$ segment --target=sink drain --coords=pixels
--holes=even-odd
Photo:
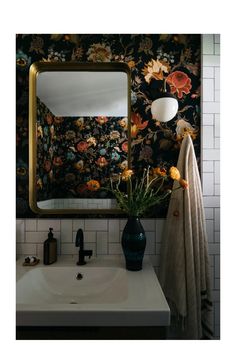
[[[81,273],[77,273],[76,278],[78,280],[79,280],[83,279],[83,275]]]

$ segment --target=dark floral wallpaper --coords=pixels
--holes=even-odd
[[[185,134],[189,133],[192,137],[198,162],[200,165],[200,103],[201,75],[201,35],[192,34],[100,34],[18,34],[16,38],[16,139],[17,151],[16,174],[16,201],[17,217],[38,217],[29,209],[28,202],[28,74],[30,65],[36,61],[63,61],[96,62],[122,61],[128,64],[131,70],[131,82],[132,126],[131,130],[132,142],[132,166],[137,172],[142,171],[145,166],[149,165],[153,166],[160,165],[167,167],[176,163],[182,139]],[[153,119],[150,110],[152,101],[156,99],[165,79],[169,91],[177,97],[179,104],[179,110],[174,119],[166,123],[161,123]],[[152,215],[164,216],[168,205],[163,205],[162,211]]]
[[[110,178],[117,180],[121,172],[128,167],[127,155],[128,151],[128,139],[127,135],[128,123],[127,118],[102,116],[94,117],[63,117],[54,116],[48,108],[38,98],[37,111],[37,131],[38,135],[37,144],[37,201],[58,198],[101,198],[112,197],[102,187],[110,186]]]

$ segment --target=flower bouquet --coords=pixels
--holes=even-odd
[[[129,169],[125,169],[116,182],[111,180],[111,188],[109,189],[115,197],[120,208],[129,216],[139,217],[143,215],[147,209],[162,202],[168,195],[175,190],[163,189],[164,182],[170,179],[179,181],[180,186],[177,188],[182,188],[186,189],[188,185],[187,181],[181,178],[179,171],[176,167],[172,166],[169,170],[169,172],[164,168],[159,167],[150,169],[150,167],[144,170],[143,174],[141,179],[136,178],[133,170]],[[120,187],[124,187],[121,182],[126,182],[127,186],[125,191]]]
[[[179,181],[180,186],[175,189],[182,188],[186,189],[188,185],[187,181],[181,178],[180,174],[177,168],[172,166],[167,173],[166,169],[158,167],[145,169],[140,180],[136,177],[133,170],[129,169],[124,170],[117,181],[111,181],[111,186],[109,190],[112,192],[116,199],[119,206],[128,216],[128,220],[123,232],[121,242],[126,261],[126,268],[129,270],[137,271],[142,269],[142,264],[146,243],[146,236],[139,217],[143,215],[148,208],[160,204],[174,189],[163,189],[165,181],[170,179]],[[126,187],[124,191],[124,181],[126,183]]]

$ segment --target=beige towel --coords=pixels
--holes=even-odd
[[[177,166],[183,178],[187,180],[189,184],[189,188],[185,190],[179,189],[172,193],[168,210],[165,228],[163,232],[162,241],[160,272],[159,276],[162,287],[166,297],[169,303],[172,315],[178,316],[177,320],[182,320],[182,329],[180,333],[180,338],[191,339],[212,339],[213,334],[212,329],[212,309],[210,279],[210,270],[204,211],[200,178],[193,145],[191,137],[188,134],[183,140],[181,147]],[[173,189],[180,185],[175,180]]]

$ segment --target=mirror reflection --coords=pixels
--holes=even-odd
[[[36,167],[35,174],[36,194],[35,198],[37,209],[42,211],[47,210],[113,210],[117,208],[115,200],[105,189],[110,183],[110,179],[116,180],[121,172],[128,167],[128,153],[129,149],[128,130],[129,126],[128,75],[125,70],[101,70],[96,70],[46,70],[38,74],[36,80],[36,125],[37,129],[36,150]]]

